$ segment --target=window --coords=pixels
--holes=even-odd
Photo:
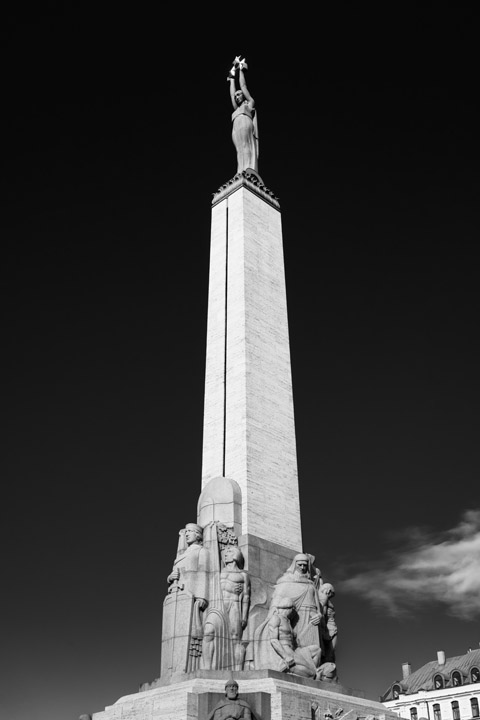
[[[453,686],[458,686],[462,684],[462,679],[461,675],[459,671],[454,671],[452,674],[452,682]]]
[[[418,720],[418,716],[417,707],[411,707],[410,710],[410,716],[411,720]]]
[[[434,678],[434,685],[435,689],[440,689],[444,687],[444,680],[442,676],[440,675],[435,675]]]
[[[478,698],[475,697],[470,699],[471,708],[472,718],[476,718],[480,717],[479,708]]]
[[[433,712],[434,720],[441,720],[441,715],[440,704],[434,704],[433,707]]]
[[[398,699],[400,694],[401,690],[400,686],[397,684],[395,684],[392,689],[392,693],[393,699]]]
[[[470,674],[471,676],[471,680],[473,683],[478,682],[480,682],[480,672],[479,668],[475,667],[473,667]]]
[[[460,714],[459,705],[458,701],[452,701],[451,703],[453,720],[460,720]]]

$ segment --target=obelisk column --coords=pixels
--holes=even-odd
[[[302,548],[289,342],[280,209],[278,201],[265,187],[256,174],[248,171],[239,174],[213,197],[204,422],[202,488],[212,477],[224,476],[236,480],[242,491],[242,535],[264,540],[300,553]]]

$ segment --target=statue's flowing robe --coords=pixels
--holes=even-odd
[[[208,599],[208,552],[202,545],[192,544],[184,549],[180,549],[174,562],[173,570],[179,570],[179,579],[172,582],[164,602],[163,615],[162,648],[162,676],[178,673],[192,672],[198,668],[202,649],[203,623],[203,613],[200,607],[200,601]]]
[[[292,623],[294,635],[296,643],[299,647],[303,647],[311,645],[320,645],[319,626],[310,624],[310,618],[314,615],[321,613],[321,609],[316,588],[314,583],[309,577],[287,571],[277,582],[271,604],[275,604],[275,599],[279,597],[290,599],[294,606],[298,617],[295,623]]]
[[[250,168],[258,172],[258,152],[259,148],[258,137],[258,127],[256,110],[249,107],[248,101],[244,101],[232,114],[232,139],[237,151],[237,172],[241,172]]]

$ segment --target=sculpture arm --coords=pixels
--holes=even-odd
[[[244,579],[244,588],[241,605],[242,609],[242,629],[245,629],[248,621],[248,617],[250,605],[250,601],[251,585],[249,576],[247,572],[243,573]]]
[[[179,570],[178,568],[174,568],[171,573],[167,576],[167,582],[170,584],[174,581],[179,579],[180,575]]]
[[[247,87],[244,74],[243,69],[239,68],[239,80],[240,88],[252,109],[254,108],[255,104],[254,100],[250,94]]]
[[[290,652],[287,651],[280,640],[280,635],[279,631],[280,623],[280,619],[274,615],[268,625],[270,640],[271,645],[275,651],[284,661],[287,669],[293,666],[295,663],[292,652],[289,647]]]
[[[209,568],[208,561],[208,551],[203,547],[201,547],[198,552],[194,569],[195,571],[190,574],[191,580],[190,578],[189,588],[194,596],[196,601],[198,601],[200,609],[204,610],[208,603],[209,594],[208,591],[208,572]]]
[[[235,78],[231,76],[229,77],[230,87],[230,94],[232,105],[234,109],[234,111],[237,107],[237,106],[235,98]]]
[[[280,640],[272,638],[271,640],[271,644],[274,649],[280,657],[284,660],[288,667],[294,666],[294,659],[290,654],[286,653]]]

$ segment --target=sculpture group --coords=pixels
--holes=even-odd
[[[323,580],[319,569],[314,566],[314,556],[302,553],[297,554],[288,568],[277,580],[268,607],[259,607],[256,613],[251,613],[251,583],[235,533],[222,522],[212,521],[203,528],[195,523],[189,523],[180,531],[177,555],[167,580],[169,587],[164,604],[162,654],[162,677],[193,672],[197,670],[224,670],[269,669],[317,680],[336,680],[335,654],[337,631],[333,601],[334,587]]]

